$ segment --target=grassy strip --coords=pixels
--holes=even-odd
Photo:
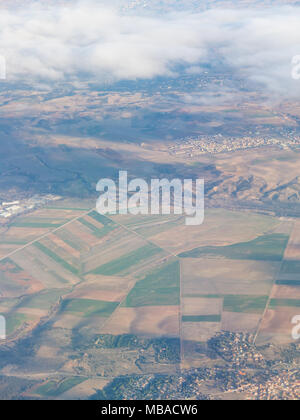
[[[112,314],[119,304],[119,302],[110,302],[98,300],[88,299],[65,299],[62,304],[61,308],[61,312],[69,312],[77,314],[79,313],[84,314],[85,317],[93,316],[97,316],[108,317]]]
[[[33,245],[45,254],[58,263],[62,266],[67,270],[76,275],[78,275],[78,269],[77,269],[68,263],[55,253],[51,250],[39,242],[35,242]]]
[[[221,315],[197,315],[193,316],[182,316],[182,321],[185,322],[209,322],[216,323],[221,322]]]
[[[125,306],[130,307],[169,305],[179,305],[180,301],[180,270],[179,261],[171,261],[155,270],[139,281],[135,285],[128,295],[125,301]]]
[[[283,274],[298,274],[300,271],[300,261],[294,260],[287,260],[282,263],[281,272]]]
[[[107,275],[116,275],[132,266],[137,264],[153,256],[162,251],[161,249],[151,244],[148,245],[126,254],[119,258],[111,261],[91,271],[92,274]]]
[[[259,313],[263,312],[266,306],[268,300],[268,296],[264,296],[240,295],[225,295],[224,298],[223,310],[229,312],[252,313]]]
[[[276,283],[276,285],[289,286],[295,287],[300,286],[300,280],[277,280]]]
[[[83,218],[82,218],[78,220],[79,222],[91,230],[92,232],[96,237],[101,238],[108,234],[110,232],[115,229],[115,226],[109,225],[108,224],[106,225],[102,228],[98,228]]]
[[[270,303],[270,307],[271,309],[275,309],[279,307],[300,307],[300,300],[298,299],[271,299]]]
[[[11,227],[22,228],[57,228],[63,225],[63,223],[57,224],[46,223],[40,222],[42,223],[36,222],[27,222],[29,223],[21,222],[17,222],[10,225]]]
[[[71,377],[73,378],[68,378],[59,383],[54,381],[50,381],[43,385],[39,387],[36,391],[39,395],[47,397],[56,397],[71,389],[77,385],[85,381],[88,378],[76,377]]]
[[[88,215],[91,217],[95,220],[99,222],[105,226],[108,225],[116,225],[116,223],[114,221],[107,217],[102,215],[95,211],[93,211]]]
[[[271,234],[267,235],[261,236],[251,241],[238,243],[226,246],[219,246],[201,247],[179,254],[179,257],[184,258],[195,258],[207,256],[218,256],[230,259],[248,260],[277,261],[281,261],[290,236],[283,234]]]

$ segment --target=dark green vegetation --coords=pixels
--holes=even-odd
[[[221,322],[221,315],[197,315],[193,316],[182,316],[182,321],[185,322],[209,322],[216,323]]]
[[[300,261],[294,260],[285,260],[282,264],[281,269],[281,273],[284,274],[296,274],[300,273]]]
[[[87,317],[90,316],[97,316],[106,317],[110,316],[119,304],[118,302],[109,302],[97,300],[87,299],[65,299],[62,303],[61,308],[61,312],[70,312],[76,314],[82,314]]]
[[[106,217],[99,214],[95,211],[93,211],[88,215],[98,222],[104,225],[103,227],[97,227],[93,224],[86,220],[87,219],[81,218],[80,217],[79,222],[89,228],[96,237],[101,238],[103,237],[113,230],[117,228],[117,226],[113,221]]]
[[[162,250],[154,245],[149,244],[136,250],[124,255],[117,259],[111,261],[91,271],[91,273],[95,274],[106,275],[114,275],[118,274],[135,265],[161,252]]]
[[[80,218],[78,221],[89,229],[96,237],[101,238],[105,236],[114,229],[115,229],[115,226],[111,226],[107,225],[102,228],[98,228],[91,223],[90,223],[86,220],[84,218]]]
[[[300,286],[300,280],[277,280],[276,283],[278,285],[289,286],[293,286],[295,287]]]
[[[22,301],[21,307],[33,308],[46,309],[46,310],[50,309],[50,307],[58,302],[61,296],[69,291],[68,289],[50,289],[52,290],[47,290],[37,294],[26,297],[25,296],[23,300]]]
[[[192,258],[216,256],[223,257],[230,259],[249,260],[276,261],[281,261],[283,257],[283,254],[288,242],[289,236],[284,234],[270,234],[257,237],[257,238],[251,241],[236,243],[236,244],[225,246],[219,246],[199,247],[187,252],[181,253],[178,257],[187,258]],[[299,266],[300,268],[300,261]]]
[[[18,239],[11,240],[7,240],[9,239],[1,240],[0,238],[0,244],[11,245],[24,245],[28,242],[24,240],[16,240]]]
[[[263,296],[241,295],[225,295],[224,297],[223,310],[230,312],[253,313],[262,313],[265,308],[268,300],[268,296]]]
[[[167,263],[150,273],[145,277],[137,282],[133,289],[131,290],[126,299],[125,306],[130,307],[148,306],[171,305],[178,305],[180,300],[180,268],[179,261],[173,261]]]
[[[54,381],[50,381],[45,384],[40,386],[36,391],[39,395],[46,397],[56,397],[69,390],[70,389],[86,380],[86,378],[78,377],[72,377],[70,378],[64,379],[64,380],[60,382]]]
[[[107,217],[103,215],[102,215],[94,210],[93,211],[89,213],[89,216],[93,218],[97,221],[104,225],[105,226],[113,226],[117,224],[114,221]]]
[[[116,335],[105,334],[95,337],[94,343],[97,348],[103,348],[137,350],[149,350],[151,347],[155,353],[155,360],[159,363],[180,363],[180,338],[168,338],[164,337],[156,338],[149,338],[130,334]]]
[[[32,244],[49,257],[58,263],[64,268],[74,274],[78,274],[78,269],[74,267],[67,262],[54,252],[48,248],[44,245],[39,242],[34,242],[36,243]]]
[[[270,308],[285,307],[300,307],[300,300],[298,299],[271,299],[270,304]]]

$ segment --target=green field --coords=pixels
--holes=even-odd
[[[37,394],[38,394],[45,397],[56,397],[67,391],[71,389],[77,385],[85,381],[88,378],[76,377],[72,377],[64,380],[62,382],[50,381],[45,384],[41,386],[36,390]]]
[[[29,242],[28,241],[22,240],[16,240],[18,239],[12,240],[14,239],[10,240],[6,239],[2,240],[1,238],[0,243],[0,244],[7,245],[24,245]]]
[[[9,226],[20,228],[57,228],[63,225],[66,222],[58,223],[60,224],[48,222],[16,222],[12,224]]]
[[[78,274],[79,270],[71,265],[63,259],[58,255],[48,248],[39,242],[34,242],[36,243],[32,244],[45,254],[58,263],[64,268],[72,273],[76,275]]]
[[[107,217],[102,215],[95,211],[90,212],[88,215],[105,226],[109,225],[110,226],[116,225],[116,223],[114,221]]]
[[[298,299],[271,299],[270,303],[270,307],[271,309],[275,309],[278,307],[295,307],[299,308],[300,306],[300,300]]]
[[[262,313],[266,306],[268,300],[268,296],[263,296],[241,295],[225,295],[224,297],[223,310],[229,312],[253,313]]]
[[[236,243],[236,244],[225,246],[218,246],[200,247],[180,254],[179,257],[184,258],[196,258],[206,256],[217,256],[224,257],[229,259],[248,260],[275,261],[281,261],[290,236],[283,234],[271,234],[269,235],[260,236],[252,241]]]
[[[286,260],[282,263],[281,272],[283,274],[296,274],[300,273],[300,261],[292,260]]]
[[[116,226],[115,225],[107,224],[103,227],[98,228],[94,225],[83,218],[78,219],[78,221],[89,229],[96,237],[101,238],[105,236],[110,232],[116,228]]]
[[[81,252],[82,248],[78,242],[78,240],[75,236],[74,238],[71,233],[62,228],[55,233],[56,236],[63,240],[63,241],[74,249]]]
[[[198,297],[212,299],[218,299],[223,298],[223,295],[221,294],[207,294],[195,293],[191,294],[187,293],[186,295],[185,293],[183,297]]]
[[[290,286],[295,287],[300,286],[300,280],[287,280],[283,279],[285,280],[278,280],[276,281],[276,285]]]
[[[51,290],[47,290],[35,295],[26,297],[24,298],[20,307],[33,308],[44,309],[49,310],[54,304],[58,302],[61,296],[69,291],[69,289],[55,289]]]
[[[179,261],[172,261],[155,270],[139,281],[135,285],[128,295],[125,302],[125,306],[130,307],[165,305],[178,305],[180,300],[180,270]]]
[[[112,314],[119,304],[119,302],[111,302],[89,299],[65,299],[61,306],[61,312],[68,312],[76,314],[82,314],[86,317],[93,316],[109,317]]]
[[[111,261],[91,271],[92,274],[108,275],[114,275],[118,274],[131,267],[153,256],[162,251],[161,249],[151,244],[149,244],[136,250],[124,255],[117,259]]]
[[[7,335],[11,335],[16,330],[24,323],[30,318],[27,315],[19,313],[13,313],[15,314],[11,314],[5,315],[6,323],[6,333]]]
[[[182,316],[182,321],[185,322],[209,322],[216,323],[221,322],[221,315],[195,315],[191,316]]]

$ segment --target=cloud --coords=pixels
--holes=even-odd
[[[30,7],[18,10],[2,10],[0,17],[0,53],[6,57],[8,80],[49,82],[90,78],[101,81],[152,78],[159,76],[173,76],[179,68],[191,74],[203,71],[204,66],[212,63],[216,66],[228,65],[236,73],[247,80],[258,83],[262,90],[286,96],[300,95],[300,83],[292,78],[291,58],[300,53],[300,7],[285,7],[261,9],[213,9],[200,13],[171,13],[155,17],[122,14],[116,9],[99,6],[95,0],[66,7],[61,6],[45,8]]]

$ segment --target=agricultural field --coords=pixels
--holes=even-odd
[[[8,352],[0,367],[0,374],[13,376],[18,372],[31,379],[22,392],[24,396],[43,399],[86,398],[92,397],[95,386],[99,390],[109,387],[112,379],[123,375],[150,374],[170,374],[181,369],[202,366],[210,362],[203,348],[219,333],[252,333],[261,344],[268,342],[285,343],[292,341],[286,334],[292,316],[299,310],[300,292],[297,256],[294,252],[298,227],[291,219],[285,220],[269,216],[208,209],[205,224],[194,229],[185,226],[183,217],[131,216],[102,217],[85,202],[76,204],[65,200],[50,208],[41,209],[15,220],[4,235],[15,235],[16,229],[27,229],[32,233],[22,237],[23,243],[0,259],[0,277],[1,283],[0,312],[6,317],[8,335],[4,349],[24,347],[29,349],[20,360],[27,360],[21,365],[16,364],[13,355]],[[225,213],[227,223],[220,226]]]

